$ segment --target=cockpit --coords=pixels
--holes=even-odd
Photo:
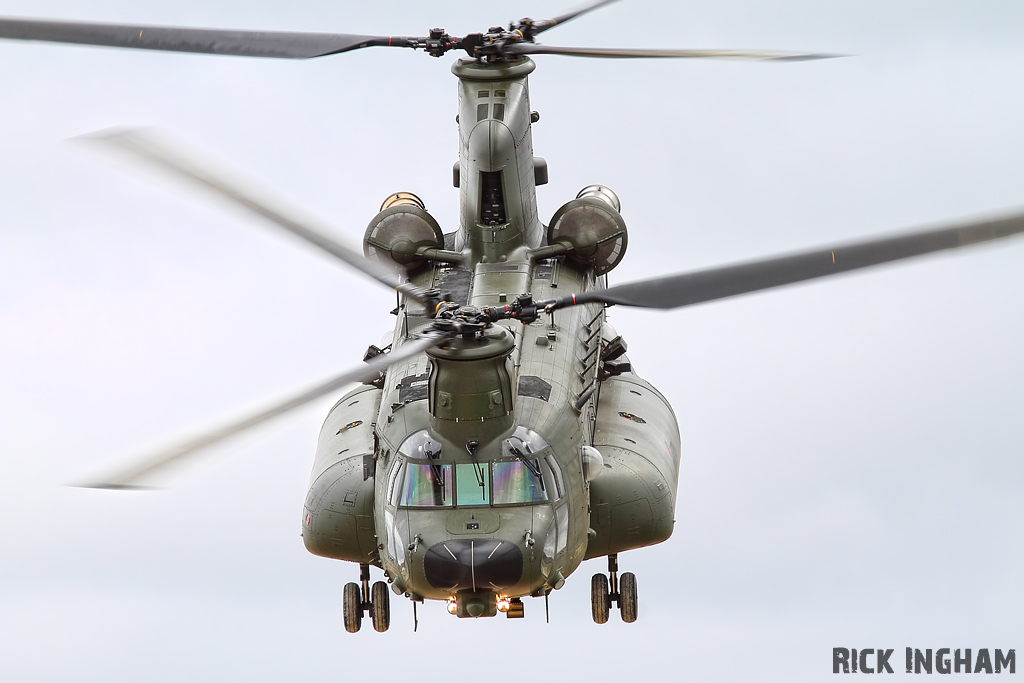
[[[389,475],[387,500],[393,505],[405,508],[494,506],[534,504],[557,500],[564,494],[564,485],[561,470],[548,444],[537,433],[520,426],[512,436],[502,441],[499,452],[490,457],[471,455],[471,462],[466,462],[466,454],[461,454],[457,463],[443,451],[442,444],[431,437],[429,431],[423,430],[408,437],[399,448],[397,458]]]

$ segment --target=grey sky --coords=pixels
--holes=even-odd
[[[123,494],[61,487],[108,464],[310,384],[358,361],[391,325],[391,296],[311,249],[220,205],[62,142],[114,124],[157,124],[331,222],[354,245],[385,195],[402,189],[420,194],[446,231],[454,229],[458,204],[449,173],[456,154],[454,59],[379,48],[310,62],[281,62],[0,42],[0,655],[0,678],[21,681],[313,680],[386,674],[427,680],[484,675],[496,681],[568,674],[602,681],[646,671],[672,680],[817,681],[831,675],[831,647],[890,647],[899,674],[903,647],[1021,648],[1024,562],[1024,240],[668,314],[612,309],[611,322],[627,338],[634,366],[673,401],[684,443],[676,532],[666,544],[621,555],[620,566],[638,574],[641,620],[598,627],[590,621],[587,587],[602,561],[587,562],[551,599],[552,624],[544,625],[542,601],[528,600],[525,621],[453,619],[436,603],[420,609],[421,632],[413,635],[409,603],[395,600],[390,633],[343,633],[340,587],[357,576],[356,567],[311,556],[301,547],[299,520],[316,434],[332,397],[218,448],[207,464],[181,473],[162,494]],[[531,81],[537,153],[549,160],[551,183],[538,191],[544,219],[585,185],[602,181],[619,192],[631,239],[615,283],[1024,205],[1024,8],[1017,2],[664,2],[625,0],[544,35],[545,43],[570,45],[794,49],[855,55],[819,63],[608,62],[541,56]],[[108,21],[409,35],[440,25],[459,36],[525,15],[550,16],[572,7],[572,2],[260,2],[0,0],[0,14]]]

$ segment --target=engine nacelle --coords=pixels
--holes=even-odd
[[[444,236],[436,220],[427,212],[421,199],[412,193],[401,192],[390,195],[382,205],[380,211],[370,222],[365,232],[363,245],[365,256],[375,258],[387,263],[395,263],[407,269],[412,270],[422,265],[427,260],[417,254],[417,250],[426,247],[436,249],[443,248]]]
[[[614,268],[623,258],[628,241],[626,225],[619,212],[621,205],[617,196],[611,189],[600,185],[591,185],[581,190],[576,199],[565,204],[552,217],[548,229],[548,244],[565,243],[572,247],[567,258],[585,268],[591,268],[599,275],[606,273]]]

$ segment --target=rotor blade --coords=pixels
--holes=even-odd
[[[533,31],[534,36],[556,26],[569,21],[581,15],[617,1],[618,0],[599,0],[574,10],[550,19],[532,21]]]
[[[609,288],[560,298],[547,303],[550,309],[594,302],[646,308],[670,309],[724,298],[832,275],[944,250],[959,248],[1024,233],[1024,212],[1004,218],[973,222],[953,227],[918,232],[723,267],[624,284]]]
[[[293,59],[305,59],[340,53],[371,46],[413,47],[420,39],[415,38],[322,33],[248,31],[59,21],[15,18],[0,18],[0,38],[33,41],[42,41],[111,47],[239,56]]]
[[[769,51],[727,50],[694,50],[613,48],[561,47],[525,42],[506,45],[503,52],[512,55],[523,55],[546,54],[584,57],[621,59],[644,58],[674,58],[697,59],[707,58],[741,60],[782,61],[802,61],[835,58],[844,55],[815,53],[801,53]]]
[[[100,143],[118,149],[174,175],[199,185],[271,222],[327,252],[354,268],[416,300],[430,307],[431,299],[423,290],[405,282],[405,274],[378,261],[372,260],[324,235],[321,227],[311,227],[312,221],[270,199],[264,190],[243,189],[243,185],[252,185],[230,180],[227,173],[211,168],[209,164],[181,151],[181,146],[161,139],[150,130],[115,129],[96,133],[75,139],[87,142]]]
[[[382,371],[397,363],[415,356],[431,347],[445,342],[449,337],[445,333],[433,332],[420,339],[406,343],[390,353],[375,357],[362,366],[352,369],[257,413],[209,432],[149,457],[142,461],[118,471],[97,481],[75,485],[84,488],[122,489],[149,488],[138,485],[138,481],[172,464],[176,464],[200,450],[277,416],[299,407],[351,383],[374,380]]]

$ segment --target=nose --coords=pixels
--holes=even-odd
[[[453,591],[462,590],[499,590],[516,584],[521,579],[523,568],[523,555],[517,545],[511,542],[494,539],[460,539],[441,542],[429,547],[424,556],[424,571],[426,579],[434,588]]]

